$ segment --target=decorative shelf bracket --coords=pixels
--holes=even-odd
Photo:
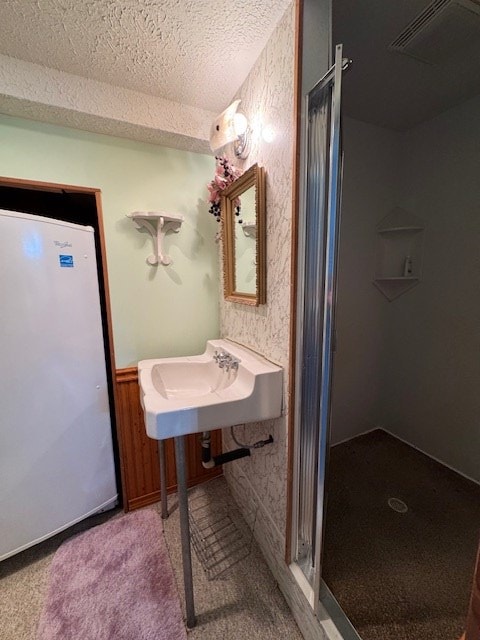
[[[171,257],[164,253],[162,247],[165,235],[169,232],[178,233],[184,220],[184,216],[151,211],[147,212],[137,211],[126,215],[131,218],[138,229],[144,228],[149,232],[152,237],[154,245],[154,253],[146,258],[147,263],[153,266],[158,264],[169,265],[172,261]]]

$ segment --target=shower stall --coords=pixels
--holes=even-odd
[[[480,527],[480,432],[478,428],[480,366],[478,236],[478,137],[480,129],[480,2],[449,0],[375,3],[340,0],[333,4],[333,39],[344,44],[356,65],[341,81],[348,64],[339,45],[335,50],[335,64],[304,97],[297,278],[294,446],[290,549],[291,570],[319,619],[332,620],[344,638],[370,640],[458,640],[465,627]],[[399,47],[397,33],[410,33],[408,46]]]

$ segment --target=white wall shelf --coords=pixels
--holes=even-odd
[[[160,264],[165,265],[169,265],[172,261],[171,257],[165,254],[163,250],[163,242],[165,235],[169,232],[178,233],[184,220],[183,215],[169,214],[163,212],[145,211],[136,211],[126,215],[131,218],[138,229],[144,228],[151,234],[154,244],[154,253],[147,257],[146,262],[153,266]]]
[[[390,302],[421,282],[424,224],[412,214],[398,207],[392,210],[377,226],[377,250],[375,272],[373,283]]]
[[[255,238],[257,237],[257,229],[255,221],[251,222],[246,221],[241,224],[245,236]]]

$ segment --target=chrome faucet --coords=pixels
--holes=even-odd
[[[222,349],[219,351],[215,350],[213,358],[218,364],[221,369],[225,369],[228,373],[231,369],[233,370],[237,370],[239,365],[239,360],[226,351]]]
[[[232,357],[231,362],[228,367],[227,370],[227,371],[230,369],[235,370],[233,371],[238,370],[239,364],[239,360],[235,358]]]
[[[220,350],[221,351],[215,350],[214,354],[213,359],[219,364],[220,368],[223,368],[225,362],[229,356],[227,352],[222,349]]]

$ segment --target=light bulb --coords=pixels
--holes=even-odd
[[[247,129],[248,123],[247,119],[245,115],[237,112],[233,118],[233,123],[235,134],[238,136],[245,134]]]
[[[262,132],[262,136],[263,140],[267,143],[272,143],[276,137],[276,133],[274,128],[272,125],[268,125],[263,128]]]

